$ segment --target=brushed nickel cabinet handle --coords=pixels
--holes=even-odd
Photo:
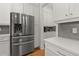
[[[65,16],[68,16],[66,13]]]
[[[63,56],[67,56],[61,53],[61,52],[57,51],[57,53]]]
[[[71,12],[70,15],[73,15]]]

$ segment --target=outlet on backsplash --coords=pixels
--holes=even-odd
[[[0,27],[0,32],[2,30]]]
[[[77,28],[72,28],[72,33],[75,34],[77,33]]]
[[[62,23],[58,25],[58,37],[61,37],[70,39],[74,39],[79,40],[79,22],[68,22],[66,23]]]

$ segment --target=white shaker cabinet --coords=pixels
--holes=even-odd
[[[43,16],[44,20],[43,23],[44,21],[44,26],[53,26],[53,20],[54,22],[53,15],[53,10],[50,8],[44,7],[43,10],[43,14],[44,18]]]
[[[61,20],[63,20],[69,18],[79,17],[79,3],[53,3],[53,8],[54,18],[56,21]]]
[[[52,52],[49,48],[45,48],[45,56],[59,56],[59,54],[57,54],[57,53],[54,49]]]
[[[10,54],[10,45],[9,47],[10,43],[9,41],[2,41],[4,42],[0,42],[0,56],[9,56]]]
[[[53,9],[54,17],[56,21],[64,19],[68,17],[69,10],[68,6],[69,8],[68,3],[53,3]]]
[[[12,3],[11,6],[12,10],[10,11],[14,12],[23,13],[23,3]]]
[[[24,7],[23,12],[28,15],[33,15],[33,5],[29,3],[24,3],[23,6]]]
[[[76,53],[69,51],[66,49],[64,49],[64,48],[54,44],[49,42],[45,41],[45,56],[78,56]]]
[[[70,8],[70,16],[73,17],[79,17],[79,3],[71,3],[69,4]]]
[[[0,3],[0,25],[10,25],[10,17],[11,5],[10,3]]]
[[[4,37],[6,36],[2,37],[0,35],[0,56],[10,56],[10,36]]]
[[[58,47],[55,46],[47,42],[45,42],[45,56],[63,56],[56,51],[58,51]]]

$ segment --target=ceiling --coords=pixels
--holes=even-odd
[[[46,7],[49,8],[53,8],[53,4],[51,3],[31,3],[34,5],[40,7],[44,7],[42,8]]]
[[[45,4],[41,4],[40,3],[41,7],[46,8],[53,9],[53,4],[51,3],[43,3]]]

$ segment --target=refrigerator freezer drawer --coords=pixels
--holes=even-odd
[[[20,52],[20,55],[24,55],[29,53],[33,51],[34,49],[34,40],[21,44],[20,50],[21,48]]]
[[[12,56],[19,56],[20,55],[20,51],[19,53],[20,49],[19,50],[20,46],[19,44],[15,44],[13,45],[12,46]]]
[[[16,43],[12,44],[12,56],[21,56],[31,52],[34,50],[34,40],[26,42],[24,42]]]

